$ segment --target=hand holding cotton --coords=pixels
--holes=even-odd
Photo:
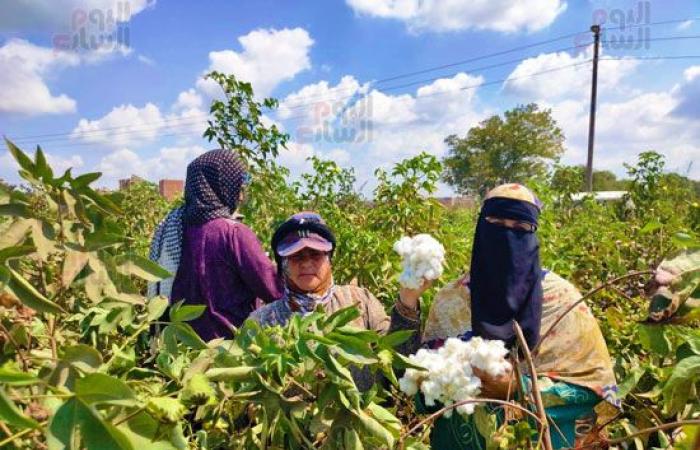
[[[476,337],[466,342],[456,338],[449,338],[442,347],[436,350],[422,349],[408,358],[411,362],[428,370],[422,371],[408,368],[399,382],[400,389],[409,396],[415,395],[419,390],[424,394],[426,406],[434,406],[437,400],[447,407],[459,401],[477,398],[481,391],[481,381],[473,372],[473,368],[477,368],[494,377],[502,376],[511,369],[511,365],[506,359],[508,352],[503,341],[497,340],[486,340]],[[473,413],[476,404],[465,404],[455,408],[461,415],[468,415]],[[444,413],[447,418],[451,417],[452,409]]]
[[[399,278],[399,283],[404,287],[411,289],[418,289],[423,283],[423,279],[433,280],[438,278],[442,275],[445,256],[445,251],[443,246],[438,241],[428,234],[419,234],[413,237],[404,236],[394,244],[393,248],[402,258],[402,264],[403,270]]]

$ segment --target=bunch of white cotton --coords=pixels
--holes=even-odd
[[[445,251],[443,246],[438,241],[428,234],[419,234],[413,237],[404,236],[394,244],[393,248],[402,258],[402,264],[403,270],[399,278],[399,283],[403,286],[410,289],[418,289],[422,284],[424,279],[433,280],[439,278],[443,271],[443,265],[445,257]]]
[[[427,371],[408,368],[399,382],[400,389],[409,396],[415,395],[420,390],[424,394],[426,406],[434,406],[437,400],[447,407],[459,401],[477,398],[481,390],[481,381],[473,372],[473,366],[494,377],[501,376],[511,369],[511,365],[506,359],[508,351],[501,340],[485,340],[479,337],[475,337],[466,342],[456,338],[449,338],[442,347],[436,350],[422,349],[409,357],[410,361],[418,366],[424,367]],[[470,403],[455,408],[461,415],[468,415],[473,413],[475,405]],[[444,415],[449,418],[453,410],[449,409]]]

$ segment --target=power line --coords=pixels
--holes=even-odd
[[[42,142],[55,142],[68,141],[74,138],[93,138],[98,139],[132,133],[137,134],[183,126],[192,126],[203,125],[207,121],[200,120],[199,117],[208,117],[209,114],[167,119],[161,122],[169,122],[173,121],[178,123],[166,126],[159,125],[160,122],[153,123],[140,126],[135,125],[116,127],[110,127],[97,130],[93,130],[81,132],[59,133],[16,138],[15,142],[20,143],[36,137],[48,137]],[[419,85],[453,76],[462,72],[455,72],[436,77],[418,80],[408,83],[380,88],[381,92],[387,92],[412,86]],[[469,69],[470,72],[484,71],[521,62],[533,57],[528,55],[527,57],[510,60],[499,63]],[[357,96],[355,94],[350,96],[342,97],[326,98],[327,101],[336,101],[349,99]],[[570,46],[553,50],[556,53],[570,50],[578,48],[578,46]],[[292,116],[281,120],[287,121],[296,116]],[[109,133],[113,130],[119,130],[124,132]],[[295,109],[299,106],[287,109]]]
[[[372,85],[380,84],[385,82],[417,75],[418,74],[427,73],[461,65],[476,61],[519,51],[526,49],[544,45],[576,36],[578,33],[571,33],[550,39],[512,48],[507,50],[492,53],[450,63],[388,77],[370,82]],[[18,137],[17,140],[29,139],[67,135],[72,134],[72,132],[68,133],[55,133]],[[110,127],[98,131],[103,131],[120,128],[122,127]],[[161,122],[167,123],[178,118],[165,119]],[[290,106],[289,109],[293,109],[299,106],[309,106],[307,105]],[[306,100],[314,99],[313,97],[305,99]],[[207,117],[208,115],[201,115],[201,117]],[[348,90],[347,88],[342,90]]]
[[[179,117],[164,119],[155,123],[140,125],[116,126],[77,133],[73,131],[69,132],[22,136],[14,139],[18,143],[39,138],[56,138],[48,141],[55,141],[70,140],[76,133],[78,137],[97,135],[111,131],[126,129],[127,132],[147,132],[153,130],[167,129],[179,126],[188,125],[192,126],[207,123],[198,119],[208,118],[210,114],[202,114],[185,117]],[[584,32],[566,34],[550,39],[516,47],[506,50],[446,64],[384,78],[369,83],[374,85],[390,81],[454,67],[476,61],[519,51],[526,49],[544,45],[577,36]],[[694,17],[690,18],[647,23],[626,25],[626,27],[619,27],[605,28],[605,30],[625,29],[646,26],[654,26],[700,20]],[[441,76],[395,86],[391,86],[378,90],[383,91],[389,91],[403,88],[451,76],[446,74]],[[312,102],[287,107],[287,109],[297,109],[314,105],[321,101],[330,101],[348,99],[358,96],[354,95],[338,98],[324,97]],[[673,36],[648,39],[655,41],[664,41],[700,38],[696,36]],[[471,69],[473,71],[486,70],[531,58],[531,56],[522,59]],[[554,52],[565,51],[589,45],[590,43],[554,50]],[[170,126],[159,126],[170,122],[174,123]],[[105,137],[115,135],[107,133]],[[313,96],[304,100],[312,100]],[[289,120],[293,118],[280,119]]]
[[[520,79],[530,78],[562,70],[587,64],[592,60],[588,59],[583,61],[556,67],[529,74],[525,74],[520,76],[510,77],[484,82],[455,89],[440,91],[429,94],[422,95],[421,98],[431,97],[445,95],[453,95],[461,92],[475,89],[487,86],[498,84],[509,81]],[[82,143],[77,143],[62,147],[58,149],[66,149],[78,146],[95,145],[92,143],[84,142]],[[159,135],[159,137],[164,137],[190,135],[190,133],[171,133]],[[288,119],[291,120],[305,118],[305,114]]]

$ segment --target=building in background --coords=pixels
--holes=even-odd
[[[131,177],[127,179],[120,179],[119,182],[119,190],[123,190],[134,184],[135,184],[147,181],[146,180],[140,177],[135,175],[131,175]]]
[[[178,197],[182,195],[184,187],[184,181],[176,179],[163,179],[159,181],[159,189],[160,195],[164,197],[166,200],[171,201]]]
[[[158,184],[158,190],[161,196],[165,198],[166,200],[171,201],[179,197],[183,194],[184,186],[184,181],[177,179],[161,179]],[[155,188],[154,184],[136,175],[132,175],[130,178],[119,180],[119,190],[123,190],[128,188],[133,185],[140,183],[147,183]]]

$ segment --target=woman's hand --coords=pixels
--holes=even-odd
[[[473,374],[480,378],[482,383],[481,390],[481,396],[485,398],[501,399],[502,400],[513,396],[516,386],[513,379],[513,372],[511,368],[507,373],[497,377],[492,376],[485,372],[477,368],[473,368]]]
[[[399,295],[402,303],[407,307],[416,310],[418,309],[418,302],[421,295],[428,289],[432,286],[434,280],[423,279],[422,285],[417,289],[410,289],[405,287],[401,287]]]

